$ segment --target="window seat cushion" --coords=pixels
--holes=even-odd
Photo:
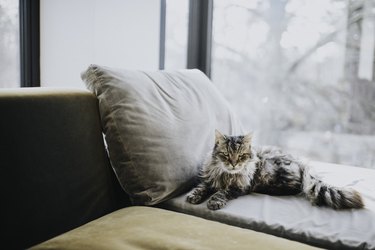
[[[329,208],[312,206],[304,197],[296,196],[273,196],[258,194],[251,194],[229,201],[225,208],[213,212],[206,207],[206,202],[198,205],[193,205],[185,201],[185,194],[164,203],[162,207],[237,226],[271,234],[329,249],[375,249],[375,170],[369,169],[317,162],[311,162],[310,164],[324,181],[333,185],[351,187],[362,193],[365,204],[365,209],[337,211]]]

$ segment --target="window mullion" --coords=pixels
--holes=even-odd
[[[211,71],[211,60],[212,22],[213,4],[213,0],[190,0],[189,13],[188,43],[187,68],[195,68],[199,69],[205,73],[206,75],[210,77]]]
[[[20,60],[21,72],[21,87],[36,87],[40,86],[40,18],[39,11],[40,5],[39,0],[20,0],[19,4],[20,12]]]

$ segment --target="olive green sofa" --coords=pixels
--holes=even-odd
[[[0,90],[0,113],[2,118],[0,123],[1,181],[1,223],[2,227],[1,240],[2,249],[108,249],[297,249],[310,249],[310,246],[273,236],[188,215],[150,206],[131,206],[128,196],[121,188],[114,174],[105,148],[98,109],[98,99],[88,91],[76,89],[44,88],[24,88]]]

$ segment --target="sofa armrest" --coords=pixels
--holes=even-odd
[[[0,190],[2,201],[2,209],[3,243],[14,248],[25,248],[48,239],[85,223],[125,205],[128,200],[115,178],[105,150],[101,129],[98,108],[98,102],[95,96],[89,92],[84,90],[40,88],[14,89],[0,90],[0,141],[1,163]]]

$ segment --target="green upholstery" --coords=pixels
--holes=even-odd
[[[192,250],[241,250],[245,249],[270,250],[313,250],[317,248],[297,242],[254,231],[203,219],[198,217],[151,207],[129,207],[114,212],[34,247],[30,250],[103,250],[123,250],[158,249],[163,250],[167,249]]]
[[[155,208],[143,207],[128,207],[130,203],[129,198],[121,188],[111,167],[104,145],[98,109],[98,99],[88,91],[73,89],[27,88],[0,90],[0,174],[1,220],[1,249],[25,249],[36,245],[41,249],[155,249],[220,249],[242,249],[247,247],[257,249],[313,249],[308,246],[276,237],[191,216]]]
[[[67,89],[32,88],[0,90],[0,141],[1,169],[0,179],[2,242],[2,246],[12,246],[6,249],[21,249],[31,246],[74,228],[128,204],[128,198],[120,187],[114,175],[106,153],[101,132],[100,121],[98,111],[98,102],[95,96],[87,91]]]

